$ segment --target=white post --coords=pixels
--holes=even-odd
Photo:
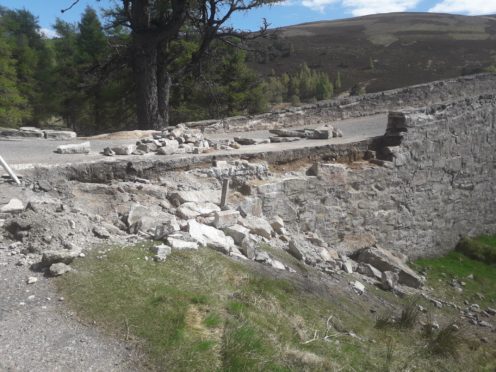
[[[21,184],[19,180],[15,174],[9,166],[1,156],[0,157],[0,163],[14,181],[19,185]]]

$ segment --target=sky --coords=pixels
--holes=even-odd
[[[271,28],[316,21],[347,18],[379,13],[398,12],[429,12],[450,13],[468,15],[496,14],[496,0],[287,0],[277,5],[256,9],[244,14],[240,13],[234,16],[231,21],[234,27],[244,30],[257,30],[262,23],[262,18],[266,18]],[[0,0],[0,5],[13,9],[27,9],[39,18],[39,22],[44,33],[49,37],[53,36],[52,26],[57,16],[68,22],[77,22],[84,8],[89,5],[97,9],[111,6],[112,2],[117,0],[82,0],[70,10],[62,14],[60,10],[69,6],[73,0]]]

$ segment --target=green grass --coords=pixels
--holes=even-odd
[[[432,259],[422,259],[416,261],[416,266],[427,268],[427,285],[436,289],[446,299],[457,302],[462,305],[465,299],[472,303],[477,303],[483,306],[494,306],[496,303],[496,266],[472,259],[459,252],[452,252],[443,257]],[[458,292],[449,283],[454,279],[465,283],[462,292]]]
[[[494,369],[495,354],[489,355],[484,348],[469,352],[462,343],[460,348],[468,356],[457,361],[451,354],[426,353],[426,347],[433,340],[422,337],[416,314],[406,314],[410,322],[407,328],[395,327],[375,328],[376,316],[370,313],[367,296],[358,296],[351,292],[344,292],[341,287],[347,286],[346,279],[332,289],[315,280],[318,276],[309,267],[303,276],[273,275],[252,263],[248,265],[234,261],[214,251],[206,249],[192,252],[175,252],[162,264],[143,259],[148,253],[149,244],[123,248],[117,247],[110,249],[107,259],[98,259],[97,254],[90,253],[86,258],[75,263],[75,271],[57,279],[57,283],[69,306],[76,310],[81,318],[98,325],[114,335],[137,343],[147,356],[148,364],[140,366],[140,370],[194,371],[370,371],[401,370],[424,371],[444,368],[454,371],[466,371],[475,365]],[[376,303],[391,302],[398,319],[412,308],[410,299],[399,299],[386,292],[368,286],[369,297],[379,296]],[[442,345],[450,345],[444,336]]]

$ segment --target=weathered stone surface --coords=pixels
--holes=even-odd
[[[169,246],[165,244],[161,244],[151,248],[152,253],[154,253],[154,260],[157,261],[164,261],[167,257],[167,256],[171,254],[172,250],[173,249]]]
[[[280,233],[281,229],[284,228],[284,222],[281,217],[277,216],[273,216],[270,220],[271,227],[277,232]]]
[[[323,261],[326,262],[334,262],[339,259],[339,255],[338,254],[335,250],[328,248],[322,247],[320,250],[320,255]]]
[[[354,272],[354,268],[353,264],[350,260],[346,260],[342,262],[341,267],[343,271],[350,274]]]
[[[376,279],[381,280],[382,276],[382,275],[381,271],[377,269],[373,266],[369,264],[364,264],[362,263],[358,265],[358,267],[357,271],[362,274]]]
[[[111,237],[111,235],[107,229],[105,227],[101,226],[95,226],[92,230],[92,231],[96,237],[103,239],[107,239]]]
[[[393,290],[397,286],[399,277],[397,273],[392,271],[383,271],[381,277],[381,285],[382,289],[387,290]]]
[[[0,208],[0,212],[3,213],[15,213],[23,211],[25,208],[22,201],[18,199],[14,198],[13,198],[5,205],[4,205]]]
[[[269,138],[271,143],[280,143],[291,142],[295,142],[301,140],[301,138],[299,137],[286,137],[278,136],[274,136]]]
[[[167,239],[167,242],[173,250],[183,250],[192,249],[194,250],[198,249],[198,243],[194,241],[190,241],[184,240],[180,237],[173,237],[169,236]]]
[[[59,263],[70,264],[74,259],[78,257],[81,252],[77,250],[76,251],[70,250],[60,250],[58,251],[47,251],[43,252],[41,263],[41,267],[48,267],[55,263]]]
[[[250,259],[254,259],[256,254],[255,243],[249,236],[247,236],[241,241],[240,246],[240,250],[246,257]]]
[[[51,276],[60,276],[72,270],[70,266],[69,266],[64,263],[61,262],[53,264],[49,267],[49,272]]]
[[[363,294],[365,291],[365,287],[362,283],[358,281],[354,281],[352,284],[352,288],[359,294]]]
[[[91,146],[90,142],[85,142],[81,143],[75,144],[60,145],[56,148],[55,152],[61,154],[86,154],[90,152]]]
[[[19,135],[23,137],[36,138],[44,138],[44,133],[41,129],[34,127],[20,127],[19,130]]]
[[[114,152],[115,155],[130,155],[134,152],[136,148],[135,145],[122,145],[118,146],[115,146],[111,148],[112,152]]]
[[[305,231],[316,231],[324,241],[342,251],[350,253],[361,247],[371,246],[375,242],[390,250],[401,251],[413,258],[444,253],[454,248],[460,236],[481,234],[496,231],[494,216],[496,202],[494,185],[496,153],[493,145],[496,141],[496,119],[493,114],[496,104],[496,98],[488,96],[463,100],[441,106],[433,106],[426,110],[415,110],[399,113],[391,113],[386,136],[376,140],[371,148],[379,159],[391,164],[390,169],[370,164],[355,163],[353,167],[347,167],[346,177],[312,177],[289,175],[280,180],[258,186],[254,192],[262,200],[264,216],[280,215],[288,226]],[[391,161],[381,159],[391,155]]]
[[[226,227],[224,230],[225,234],[233,238],[234,242],[239,245],[242,243],[245,238],[249,238],[250,234],[250,230],[243,226],[238,224],[235,225]]]
[[[46,130],[43,130],[46,139],[63,140],[67,140],[72,139],[77,137],[77,136],[76,132],[70,131],[47,130]]]
[[[284,129],[272,129],[268,131],[278,137],[285,138],[303,138],[305,137],[304,132],[298,130]]]
[[[289,247],[288,252],[294,257],[299,260],[303,260],[305,251],[302,247],[302,241],[293,239],[289,241]]]
[[[263,215],[262,206],[262,202],[260,198],[254,197],[248,197],[241,201],[237,209],[240,213],[242,217],[253,216],[260,217]]]
[[[114,151],[109,147],[105,147],[103,151],[103,155],[108,156],[112,156],[116,155]]]
[[[173,193],[169,196],[169,200],[175,205],[178,206],[185,203],[190,202],[198,203],[209,202],[217,204],[220,203],[221,190],[202,190],[200,191],[181,191]]]
[[[162,222],[160,225],[156,226],[154,237],[155,240],[161,240],[165,238],[169,235],[174,233],[180,230],[180,227],[175,217],[173,215],[170,220]]]
[[[178,207],[176,212],[178,216],[184,219],[191,219],[196,217],[201,216],[209,215],[215,212],[220,212],[220,207],[210,202],[187,202]]]
[[[225,211],[219,211],[214,213],[214,220],[213,224],[216,228],[221,229],[236,225],[240,216],[240,212],[231,210],[227,210]]]
[[[418,288],[422,286],[423,282],[419,275],[403,263],[401,259],[395,256],[391,252],[378,247],[371,247],[359,251],[356,258],[358,262],[367,263],[373,266],[382,272],[389,271],[398,271],[399,278],[397,282],[411,287]]]
[[[263,218],[252,216],[247,216],[247,217],[240,219],[240,224],[250,230],[251,233],[270,239],[272,235],[272,228],[267,220]]]
[[[224,232],[213,227],[199,223],[194,220],[190,220],[188,223],[188,229],[189,233],[193,239],[203,246],[208,246],[217,250],[221,251],[223,253],[228,254],[232,246],[234,246],[234,242],[232,238],[224,234]]]

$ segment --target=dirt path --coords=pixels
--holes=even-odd
[[[103,335],[93,327],[82,325],[66,307],[63,301],[54,290],[53,281],[29,270],[26,266],[17,266],[20,257],[11,254],[11,250],[0,243],[0,334],[0,371],[128,371],[137,370],[133,364],[134,355],[132,349],[127,349],[125,345]],[[27,284],[27,277],[35,277],[39,280],[33,284]]]
[[[31,271],[27,264],[20,265],[23,260],[16,249],[10,249],[9,243],[0,236],[0,371],[127,371],[138,370],[133,363],[136,358],[132,349],[128,346],[102,334],[95,327],[85,325],[76,319],[75,315],[69,310],[56,292],[53,279],[45,278],[43,274]],[[30,196],[30,191],[0,182],[0,197],[17,197],[26,201]],[[36,277],[37,283],[27,284],[28,277]]]

